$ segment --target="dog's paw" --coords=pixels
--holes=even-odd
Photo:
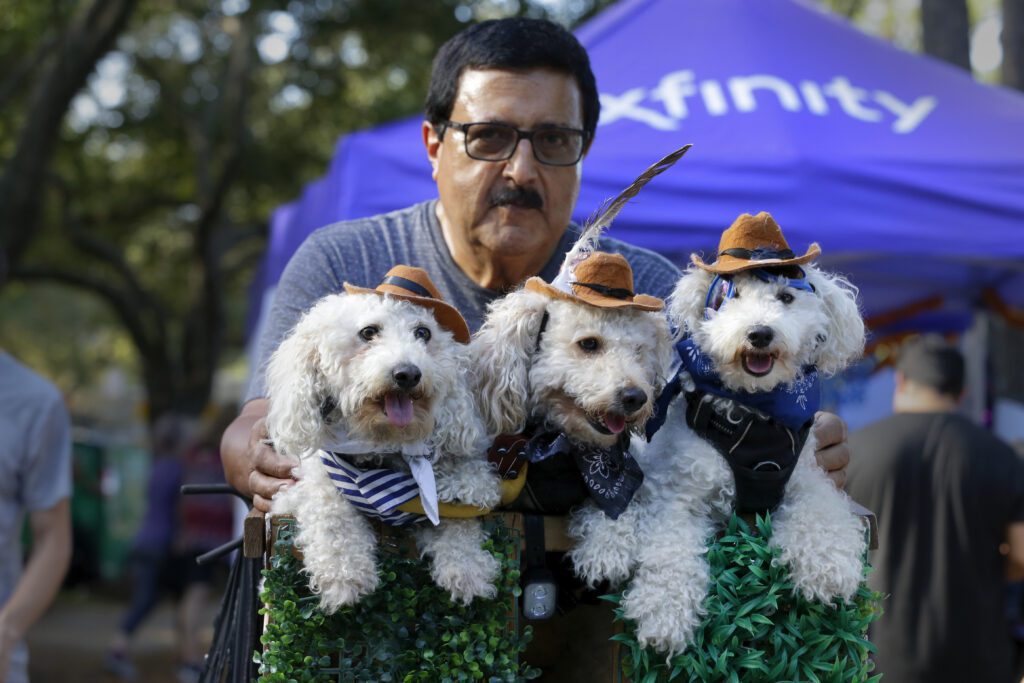
[[[450,594],[452,601],[468,605],[476,598],[493,599],[497,594],[496,582],[500,568],[499,560],[481,547],[471,552],[465,553],[457,557],[445,557],[435,556],[432,566],[431,575],[436,584]]]
[[[833,526],[828,536],[819,536],[819,544],[806,544],[809,534],[796,532],[789,526],[778,527],[773,535],[772,543],[779,548],[779,561],[787,566],[796,591],[807,599],[829,603],[835,598],[850,600],[856,593],[863,578],[863,560],[866,547],[864,532],[857,520],[851,519],[848,523]]]
[[[679,594],[671,595],[659,584],[643,582],[634,582],[633,586],[625,593],[622,605],[627,619],[633,620],[637,624],[636,637],[639,644],[669,656],[683,652],[690,643],[702,619],[701,601],[688,599],[686,595]]]
[[[485,460],[472,460],[459,463],[449,468],[439,468],[436,483],[439,500],[447,502],[460,503],[488,509],[496,507],[501,501],[500,481],[493,467]]]
[[[312,589],[320,594],[320,608],[327,614],[332,614],[342,607],[353,605],[357,603],[364,597],[374,592],[379,584],[379,577],[375,566],[371,566],[369,571],[359,572],[343,572],[330,577],[323,577],[314,585],[310,584]]]

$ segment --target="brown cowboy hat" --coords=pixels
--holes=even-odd
[[[820,255],[821,251],[818,243],[812,243],[804,255],[797,257],[790,248],[779,226],[768,212],[761,212],[755,216],[746,213],[739,216],[729,228],[723,232],[720,242],[716,262],[708,264],[695,254],[691,255],[691,261],[701,269],[718,274],[729,274],[757,268],[774,267],[797,266],[811,261]]]
[[[603,308],[631,308],[648,311],[661,311],[665,305],[661,299],[643,294],[635,294],[633,290],[633,274],[628,262],[622,255],[596,252],[576,266],[574,273],[575,281],[570,283],[571,293],[565,292],[549,284],[539,277],[531,277],[525,284],[526,289],[559,299],[584,303]]]
[[[403,265],[397,265],[390,269],[381,282],[375,289],[359,287],[346,282],[343,287],[349,294],[369,294],[386,295],[405,300],[417,305],[431,309],[436,320],[441,327],[452,333],[456,341],[466,344],[471,339],[467,323],[457,309],[445,302],[425,271],[421,268]]]

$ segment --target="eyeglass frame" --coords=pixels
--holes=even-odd
[[[438,134],[439,139],[443,140],[445,131],[449,128],[459,131],[463,134],[465,152],[471,159],[488,162],[497,162],[506,161],[514,156],[520,142],[524,139],[531,141],[531,150],[534,158],[537,162],[548,166],[559,167],[568,167],[576,165],[586,153],[591,136],[587,130],[561,126],[543,126],[530,130],[523,130],[509,124],[490,121],[464,122],[458,122],[451,120],[442,120],[437,125],[441,128]],[[497,126],[512,130],[517,136],[514,144],[506,157],[495,159],[486,159],[473,156],[469,150],[469,139],[465,131],[473,125],[486,125]],[[536,146],[533,141],[533,137],[536,133],[554,130],[581,134],[582,142],[579,155],[574,161],[562,164],[548,162],[539,158]]]

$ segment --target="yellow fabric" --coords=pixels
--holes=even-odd
[[[482,516],[487,514],[492,510],[485,508],[463,504],[438,502],[439,516],[443,518],[468,518]],[[525,485],[528,463],[524,463],[516,479],[504,479],[500,481],[501,491],[500,505],[506,505],[517,499]],[[398,506],[397,509],[403,512],[414,513],[421,515],[425,514],[420,498],[416,497]]]

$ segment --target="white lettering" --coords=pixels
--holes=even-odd
[[[825,86],[824,90],[826,94],[836,98],[844,112],[853,117],[864,121],[875,122],[881,120],[882,112],[862,106],[860,102],[868,95],[864,89],[854,87],[845,77],[838,76]]]
[[[764,107],[764,97],[758,91],[771,91],[783,111],[798,112],[805,110],[816,116],[825,116],[839,112],[863,122],[873,123],[886,122],[894,133],[905,134],[915,131],[937,106],[937,97],[926,95],[907,100],[884,90],[870,90],[854,86],[846,76],[835,76],[825,84],[801,79],[795,85],[780,77],[764,74],[730,77],[723,82],[713,79],[697,81],[694,70],[684,69],[666,73],[652,90],[640,87],[630,89],[618,95],[602,93],[600,97],[602,108],[599,124],[603,126],[619,120],[634,120],[661,131],[679,130],[679,123],[699,110],[698,102],[702,103],[709,116],[723,116],[733,111],[746,113],[757,111],[759,103]]]
[[[930,96],[919,97],[910,106],[892,94],[885,91],[878,90],[873,93],[874,99],[877,103],[895,115],[897,119],[892,126],[892,130],[897,133],[904,134],[912,132],[937,105],[937,98]]]
[[[645,123],[658,130],[676,130],[677,126],[674,120],[655,111],[638,106],[639,101],[643,100],[646,93],[645,88],[634,88],[618,96],[611,95],[604,93],[600,93],[601,111],[600,124],[606,125],[620,119],[631,119]]]
[[[688,110],[685,98],[694,95],[696,92],[693,81],[694,73],[689,70],[670,72],[662,78],[656,88],[651,91],[651,99],[662,102],[668,115],[677,119],[685,119],[688,114]]]
[[[713,116],[720,116],[728,113],[729,109],[725,94],[721,86],[717,81],[711,80],[701,81],[699,86],[702,98],[709,114]]]
[[[809,81],[801,81],[799,86],[808,110],[813,114],[824,115],[828,113],[829,109],[825,97],[816,83]]]
[[[799,111],[801,107],[800,99],[791,85],[780,78],[767,75],[756,75],[752,76],[729,78],[728,87],[735,105],[738,111],[748,112],[756,110],[756,101],[753,94],[755,89],[770,90],[774,92],[783,108],[790,111]]]

